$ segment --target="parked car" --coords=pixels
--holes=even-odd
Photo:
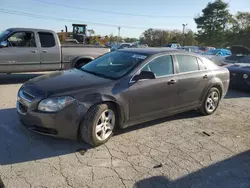
[[[214,50],[211,50],[201,54],[215,63],[220,66],[224,65],[225,57],[226,57],[231,55],[231,51],[227,49],[218,49]]]
[[[207,46],[203,47],[199,47],[199,51],[203,53],[204,53],[211,50],[215,50],[217,48],[208,46],[206,47]]]
[[[74,67],[80,67],[85,64],[91,61],[95,58],[108,52],[110,52],[110,49],[99,46],[93,45],[71,44],[67,44],[61,45],[59,39],[57,35],[54,31],[41,29],[17,28],[10,28],[1,33],[0,38],[0,73],[15,73],[20,72],[43,71],[50,71],[68,69]]]
[[[247,48],[243,46],[233,46],[231,47],[232,55],[227,58],[227,66],[226,66],[230,72],[230,87],[232,88],[239,89],[247,91],[250,91],[250,50]]]
[[[182,46],[180,44],[176,43],[171,43],[164,45],[164,47],[175,48],[180,48]]]
[[[131,48],[116,51],[106,54],[93,60],[79,69],[75,69],[53,73],[34,78],[24,83],[18,92],[17,109],[21,121],[29,130],[43,134],[58,137],[74,139],[78,136],[86,142],[95,146],[105,143],[111,137],[115,127],[124,128],[136,124],[166,116],[194,109],[198,109],[202,114],[207,115],[214,113],[218,106],[220,101],[227,93],[229,82],[229,72],[226,68],[217,66],[214,63],[198,54],[167,48]]]
[[[231,46],[230,49],[232,53],[232,55],[225,57],[225,62],[226,64],[235,63],[250,63],[250,49],[247,48],[247,47],[240,45],[233,45],[235,46]]]
[[[185,46],[182,48],[186,51],[197,53],[199,53],[200,55],[201,51],[200,51],[198,46]]]
[[[111,51],[116,51],[120,49],[131,48],[133,47],[133,44],[131,43],[115,43],[115,44],[111,46]]]
[[[203,55],[207,55],[220,56],[228,56],[232,55],[231,51],[227,49],[216,49],[214,50],[210,50],[204,53],[203,54]]]

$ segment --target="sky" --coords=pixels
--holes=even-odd
[[[0,0],[0,31],[12,27],[27,27],[49,29],[54,30],[58,32],[66,27],[63,26],[67,25],[70,32],[72,29],[72,23],[87,24],[89,29],[93,29],[95,33],[103,36],[111,34],[118,35],[118,26],[121,26],[120,35],[124,37],[134,37],[138,38],[147,28],[174,29],[182,30],[182,24],[188,24],[186,28],[196,31],[196,25],[193,18],[199,14],[209,1],[205,0],[137,0],[52,0]],[[224,0],[228,2],[230,7],[230,13],[234,14],[238,11],[250,11],[250,0]]]

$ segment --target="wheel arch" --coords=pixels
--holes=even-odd
[[[72,60],[71,63],[71,67],[73,68],[81,61],[86,61],[87,63],[95,59],[93,58],[95,57],[89,56],[78,56]]]
[[[109,96],[103,96],[101,100],[96,100],[94,103],[93,100],[91,105],[90,105],[81,119],[81,121],[79,123],[77,131],[77,137],[80,138],[79,135],[80,126],[84,119],[91,109],[97,105],[104,104],[109,104],[113,105],[116,111],[116,115],[118,119],[117,128],[121,128],[123,123],[125,122],[125,113],[124,109],[121,104],[118,103],[113,97]]]
[[[220,100],[222,97],[223,93],[222,84],[221,84],[217,82],[215,83],[211,83],[207,89],[205,91],[201,99],[201,101],[202,103],[205,99],[207,95],[211,88],[217,88],[219,90],[220,94]]]

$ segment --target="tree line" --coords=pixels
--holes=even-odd
[[[250,12],[239,12],[235,15],[230,14],[229,9],[229,4],[221,0],[216,0],[213,2],[209,2],[206,7],[202,10],[202,14],[201,14],[194,18],[194,20],[197,26],[197,34],[191,30],[187,30],[183,35],[183,32],[179,30],[165,30],[153,29],[151,28],[143,32],[140,38],[140,41],[149,45],[150,46],[162,46],[169,43],[178,43],[182,45],[197,45],[204,46],[227,47],[233,45],[242,45],[250,47]]]
[[[242,45],[246,46],[250,48],[250,12],[239,12],[235,15],[232,15],[229,11],[229,4],[221,0],[216,0],[212,2],[209,2],[205,8],[201,10],[201,14],[194,18],[194,20],[197,26],[197,33],[187,28],[184,33],[180,30],[166,30],[154,29],[150,28],[142,33],[139,39],[133,38],[123,38],[116,36],[112,35],[106,36],[104,41],[101,42],[104,43],[105,41],[114,42],[134,42],[139,40],[141,43],[146,44],[153,47],[158,46],[163,46],[169,43],[178,43],[185,46],[190,45],[209,46],[213,46],[218,48],[222,48],[227,47],[233,45]],[[95,36],[91,42],[94,43],[99,42],[98,37],[100,38],[100,36]]]

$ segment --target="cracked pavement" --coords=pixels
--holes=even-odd
[[[193,188],[228,187],[250,187],[250,125],[249,121],[250,111],[250,94],[231,90],[222,101],[216,113],[210,116],[202,116],[198,113],[193,111],[130,127],[124,130],[120,130],[104,145],[93,148],[82,142],[72,141],[53,138],[36,134],[28,131],[25,127],[21,126],[15,110],[16,94],[22,82],[37,75],[35,74],[24,74],[20,75],[0,75],[0,179],[0,188],[3,188],[2,181],[6,188],[108,188],[120,188],[183,187]]]

